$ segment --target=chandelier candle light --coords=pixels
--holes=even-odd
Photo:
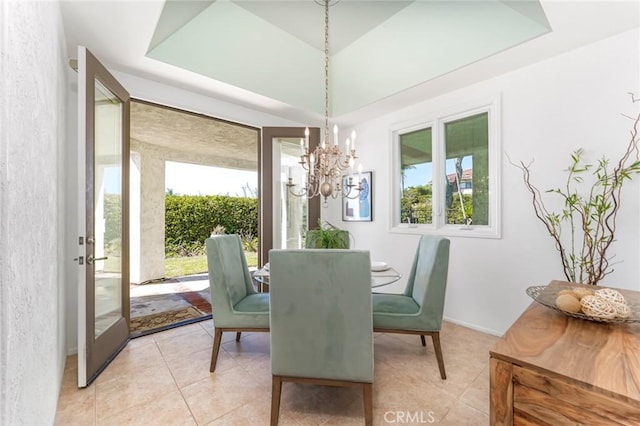
[[[362,165],[358,165],[358,174],[357,183],[354,183],[353,170],[354,164],[357,157],[355,144],[356,134],[353,130],[350,137],[345,140],[345,156],[339,147],[338,129],[337,125],[333,125],[333,143],[331,143],[329,132],[329,52],[328,44],[329,24],[329,0],[315,1],[325,6],[325,37],[324,41],[325,73],[325,120],[324,137],[321,144],[317,146],[312,153],[309,149],[309,129],[305,128],[305,138],[300,140],[301,155],[299,163],[306,172],[306,184],[298,191],[294,190],[296,186],[293,182],[290,171],[286,185],[290,193],[295,196],[312,198],[316,196],[323,196],[323,206],[326,207],[328,198],[334,198],[340,197],[353,199],[358,197],[363,188],[362,181]],[[344,184],[342,182],[342,173],[346,170],[351,170]]]

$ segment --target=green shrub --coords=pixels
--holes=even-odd
[[[167,256],[184,256],[204,254],[204,241],[214,232],[219,232],[220,228],[224,229],[227,234],[237,234],[242,236],[244,240],[250,236],[254,239],[258,232],[258,200],[254,198],[245,198],[225,196],[183,196],[166,194],[165,199],[165,252]]]
[[[239,235],[241,239],[244,251],[249,252],[257,252],[258,248],[258,239],[256,235],[252,233],[248,232],[240,232]]]
[[[121,241],[122,207],[122,199],[121,195],[115,194],[104,194],[104,209],[105,229],[104,240],[107,247],[107,253],[112,255],[120,252]]]

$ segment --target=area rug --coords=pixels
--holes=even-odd
[[[162,329],[167,326],[184,322],[190,320],[202,318],[206,314],[191,306],[191,307],[154,314],[133,318],[130,321],[130,330],[131,334],[136,334],[155,329]]]

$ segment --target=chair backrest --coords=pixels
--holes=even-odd
[[[307,249],[303,250],[270,250],[270,318],[272,374],[277,375],[356,381],[371,383],[373,379],[373,335],[370,257],[367,251],[322,249]]]
[[[445,237],[423,235],[420,239],[414,258],[412,267],[404,294],[411,297],[420,305],[421,313],[430,315],[439,330],[441,325],[444,305],[448,272],[450,241]]]
[[[213,312],[218,316],[222,316],[233,313],[233,306],[248,295],[255,293],[243,250],[241,241],[238,235],[216,235],[206,239],[206,247]]]

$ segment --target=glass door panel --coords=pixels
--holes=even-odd
[[[122,217],[122,102],[97,79],[95,83],[94,118],[95,125],[94,206],[95,233],[94,238],[94,274],[95,290],[94,294],[95,310],[95,339],[123,317],[122,294],[122,267],[121,263]]]
[[[303,246],[303,237],[307,228],[313,229],[317,227],[320,216],[320,201],[318,196],[310,200],[304,197],[296,197],[288,193],[286,185],[289,174],[299,190],[304,181],[304,172],[300,163],[300,140],[305,137],[305,128],[297,127],[262,127],[262,137],[259,147],[259,204],[260,208],[259,225],[259,255],[258,262],[260,267],[268,262],[268,256],[270,248],[295,248]],[[309,143],[309,149],[312,150],[319,144],[320,128],[310,128]]]
[[[274,195],[273,206],[274,211],[273,220],[274,235],[273,248],[282,249],[294,249],[303,247],[305,233],[308,228],[308,216],[307,211],[308,201],[307,197],[299,197],[292,194],[286,185],[288,178],[292,177],[292,182],[296,184],[298,188],[305,185],[306,173],[300,164],[300,150],[299,139],[287,138],[276,138],[273,145]]]

